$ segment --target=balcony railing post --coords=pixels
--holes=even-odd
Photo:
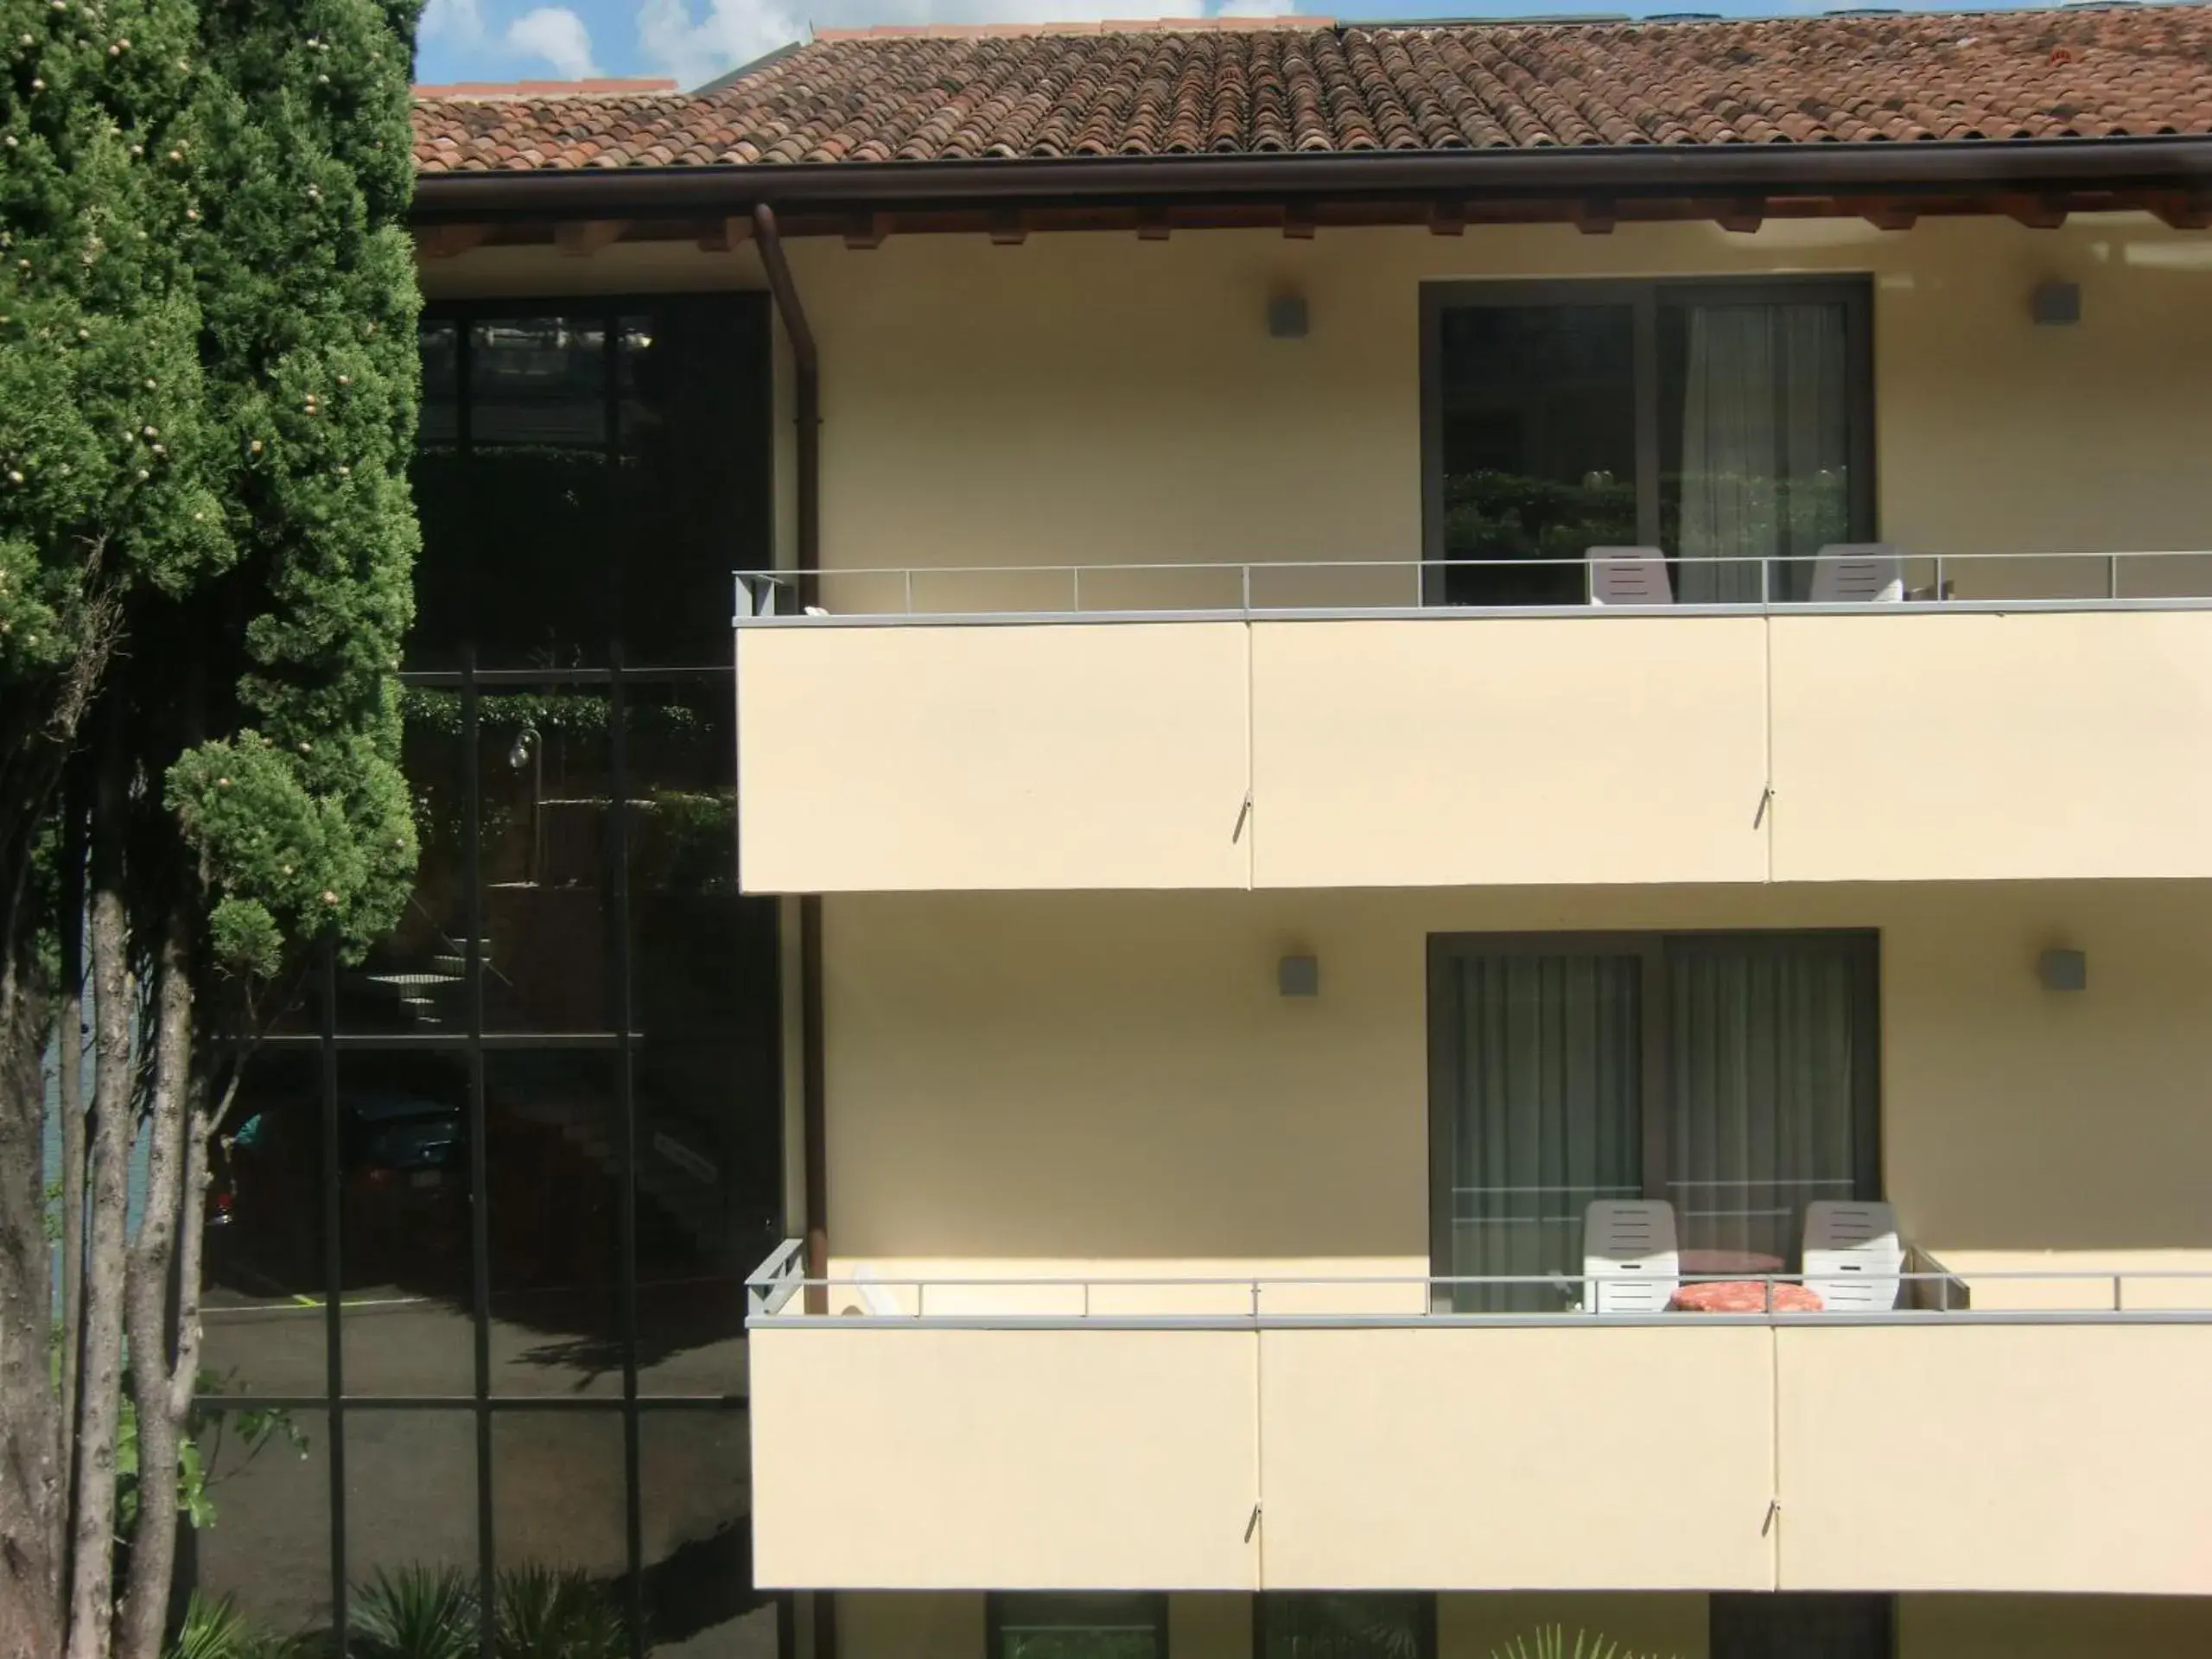
[[[909,617],[914,614],[913,594],[913,570],[912,567],[906,567],[902,573],[904,586],[904,613]]]
[[[1240,564],[1240,599],[1241,609],[1244,616],[1249,619],[1252,609],[1251,591],[1251,564],[1248,562]]]
[[[2120,555],[2116,552],[2108,556],[2107,588],[2107,600],[2117,600],[2120,596]]]
[[[1080,594],[1080,565],[1071,566],[1071,613],[1081,613],[1082,603]]]

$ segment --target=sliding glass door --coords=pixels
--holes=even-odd
[[[1861,281],[1776,279],[1729,283],[1459,283],[1424,292],[1425,505],[1429,601],[1455,605],[1580,604],[1589,594],[1581,560],[1593,546],[1657,546],[1669,559],[1673,595],[1683,602],[1750,602],[1808,597],[1814,554],[1827,544],[1872,539],[1871,364],[1866,285]]]
[[[1875,955],[1870,934],[1452,936],[1432,939],[1430,973],[1433,1271],[1445,1279],[1511,1277],[1523,1283],[1463,1285],[1440,1301],[1459,1311],[1554,1311],[1573,1295],[1582,1265],[1584,1212],[1594,1198],[1645,1195],[1673,1204],[1686,1272],[1751,1274],[1795,1268],[1808,1204],[1820,1198],[1878,1197]]]

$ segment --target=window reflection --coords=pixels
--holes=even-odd
[[[1637,539],[1634,315],[1628,305],[1538,305],[1448,308],[1441,317],[1443,553],[1446,559],[1486,562],[1444,572],[1443,598],[1451,604],[1580,603],[1587,596],[1582,561],[1591,546],[1633,544]]]

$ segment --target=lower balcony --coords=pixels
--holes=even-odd
[[[1939,1265],[1916,1256],[1896,1307],[1881,1313],[1466,1313],[1464,1281],[1198,1280],[804,1281],[790,1244],[755,1276],[749,1328],[758,1582],[767,1586],[850,1589],[1946,1591],[2212,1593],[2202,1514],[2212,1461],[2202,1379],[2212,1370],[2212,1274],[1976,1274],[1970,1299]]]

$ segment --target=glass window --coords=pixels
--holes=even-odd
[[[673,1409],[644,1413],[639,1426],[643,1581],[647,1597],[646,1632],[653,1651],[670,1659],[772,1659],[778,1649],[776,1594],[753,1588],[746,1416],[738,1411]]]
[[[718,1395],[736,1390],[742,1376],[743,1279],[780,1237],[779,921],[775,899],[739,895],[734,878],[734,754],[728,683],[632,687],[628,693],[632,1003],[639,1033],[632,1055],[639,1142],[638,1307],[641,1387],[647,1392]]]
[[[207,1467],[206,1509],[200,1521],[179,1532],[177,1593],[195,1592],[209,1603],[227,1598],[256,1635],[273,1638],[268,1651],[283,1651],[276,1642],[294,1636],[310,1639],[316,1651],[327,1651],[331,1618],[329,1419],[320,1410],[213,1413],[203,1408],[192,1431]]]
[[[1478,936],[1440,941],[1433,958],[1431,995],[1439,1275],[1546,1277],[1552,1284],[1457,1286],[1451,1303],[1461,1310],[1554,1309],[1580,1294],[1584,1217],[1593,1198],[1662,1196],[1673,1205],[1683,1270],[1690,1274],[1754,1276],[1796,1270],[1809,1202],[1878,1196],[1875,942],[1868,934],[1830,932],[1486,941]]]
[[[1658,546],[1667,560],[1673,599],[1699,604],[1809,598],[1821,547],[1872,539],[1871,365],[1863,283],[1764,282],[1459,285],[1432,297],[1428,510],[1432,601],[1460,604],[1581,604],[1590,594],[1581,560],[1598,545]]]
[[[475,1416],[469,1411],[354,1408],[346,1413],[346,1544],[350,1653],[474,1652],[480,1608]]]
[[[1581,562],[1588,547],[1637,543],[1634,313],[1627,305],[1542,305],[1459,308],[1444,313],[1440,333],[1442,556],[1448,561],[1480,561],[1472,566],[1447,565],[1442,578],[1444,601],[1456,604],[1580,603],[1587,591]]]
[[[1711,1659],[1888,1659],[1894,1650],[1893,1599],[1885,1595],[1855,1593],[1779,1592],[1764,1594],[1716,1593],[1710,1599]]]
[[[1564,951],[1453,954],[1443,963],[1438,993],[1447,1003],[1443,1031],[1452,1093],[1450,1274],[1467,1277],[1567,1275],[1580,1270],[1584,1212],[1593,1199],[1637,1196],[1642,1190],[1642,963],[1637,955]],[[1456,1287],[1452,1303],[1458,1311],[1556,1310],[1560,1290],[1541,1282]]]
[[[1258,1659],[1429,1659],[1435,1650],[1433,1599],[1417,1593],[1283,1593],[1261,1596],[1255,1603]]]
[[[764,296],[663,296],[633,302],[569,302],[553,308],[426,318],[422,327],[425,400],[414,480],[423,537],[408,658],[416,668],[452,667],[472,640],[482,666],[562,669],[602,662],[608,640],[623,639],[632,664],[697,665],[728,660],[729,572],[766,564],[772,535],[769,340]]]
[[[207,1391],[222,1395],[321,1395],[327,1389],[325,1177],[320,1051],[288,1046],[265,1049],[249,1061],[226,1123],[213,1146],[205,1241],[203,1370]]]
[[[1675,560],[1677,597],[1687,602],[1807,599],[1820,547],[1852,539],[1850,410],[1847,307],[1841,302],[1687,302],[1662,303],[1659,310],[1662,543]]]
[[[345,1052],[340,1053],[338,1112],[340,1160],[340,1254],[345,1292],[340,1312],[345,1391],[350,1395],[469,1395],[475,1386],[468,1070],[462,1053]]]
[[[485,1061],[491,1299],[492,1384],[494,1393],[620,1395],[624,1360],[620,1297],[620,1119],[617,1054],[556,1049],[489,1053]]]
[[[1154,1593],[1101,1594],[1006,1593],[992,1597],[989,1610],[991,1659],[1165,1659],[1166,1649],[1166,1598]]]

